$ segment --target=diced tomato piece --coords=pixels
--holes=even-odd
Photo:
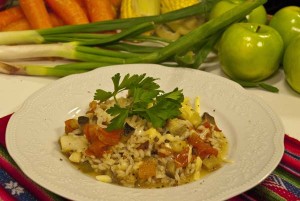
[[[86,124],[83,129],[83,131],[88,141],[91,143],[95,141],[98,141],[99,140],[98,135],[98,130],[99,126],[95,124]]]
[[[99,141],[95,141],[89,145],[88,149],[86,150],[86,154],[89,155],[94,155],[96,157],[101,158],[105,152],[109,149],[109,146],[105,145],[105,144],[98,140]]]
[[[179,153],[175,155],[175,162],[177,167],[186,167],[188,164],[188,158],[189,148],[188,146],[185,148]]]
[[[201,146],[201,144],[205,143],[204,142],[200,137],[200,136],[194,133],[190,135],[187,139],[188,143],[194,147]]]
[[[84,126],[84,133],[86,136],[86,137],[90,143],[98,140],[102,141],[104,144],[112,146],[118,144],[121,139],[121,137],[123,132],[122,128],[121,130],[107,131],[99,126],[95,124],[88,124]]]
[[[123,131],[122,129],[118,130],[111,131],[107,131],[103,128],[99,127],[98,129],[99,135],[98,137],[100,141],[101,141],[105,144],[110,146],[118,144],[121,139],[121,138]]]
[[[201,159],[204,159],[212,155],[217,156],[218,154],[218,150],[210,146],[207,146],[207,147],[200,149],[196,149],[197,155],[200,156]]]
[[[211,155],[213,155],[217,156],[218,154],[218,150],[214,148],[208,143],[204,142],[197,134],[193,134],[187,138],[188,143],[192,145],[196,154],[197,155],[202,159],[206,158]]]
[[[93,155],[97,157],[102,157],[102,156],[109,148],[111,146],[118,144],[121,139],[121,136],[123,132],[123,130],[117,130],[109,132],[99,126],[95,124],[86,124],[83,129],[83,131],[86,137],[90,144],[87,150],[86,149],[86,154],[91,155]]]

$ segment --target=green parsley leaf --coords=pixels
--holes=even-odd
[[[168,119],[169,119],[173,118],[177,116],[181,113],[179,109],[181,106],[181,102],[183,101],[184,97],[181,90],[179,91],[176,87],[176,89],[169,93],[164,94],[161,96],[157,97],[157,101],[147,112],[148,117],[146,116],[145,118],[151,121],[154,127],[162,127]]]
[[[101,102],[107,100],[113,96],[114,95],[110,92],[105,91],[101,89],[97,89],[94,95],[94,100],[99,100]]]
[[[168,119],[173,118],[179,115],[180,111],[179,109],[184,98],[182,91],[177,88],[170,92],[166,93],[159,89],[161,87],[154,81],[158,79],[150,77],[146,77],[146,74],[139,75],[135,74],[131,76],[129,74],[125,75],[122,81],[119,73],[111,77],[114,85],[114,92],[108,92],[101,89],[97,89],[94,98],[96,100],[105,101],[113,97],[116,100],[119,93],[126,90],[128,91],[128,97],[132,97],[132,103],[127,106],[123,108],[117,103],[106,111],[114,117],[106,129],[110,131],[123,128],[125,123],[126,118],[130,116],[137,115],[151,122],[154,127],[162,127]]]
[[[172,92],[166,93],[156,98],[159,100],[163,98],[164,99],[169,99],[180,102],[180,103],[184,100],[184,96],[183,95],[182,90],[178,90],[178,88],[175,88]]]
[[[112,77],[112,79],[114,86],[114,90],[116,91],[120,90],[118,89],[120,80],[121,77],[119,73],[118,73],[116,74]]]
[[[126,108],[122,108],[119,106],[115,104],[115,105],[106,111],[112,115],[116,116],[110,124],[108,125],[107,130],[110,131],[118,129],[123,128],[123,126],[127,117],[128,117],[129,110]]]
[[[160,92],[161,91],[155,90],[149,90],[145,89],[147,90],[140,88],[134,88],[136,89],[132,90],[133,98],[133,102],[136,103],[144,103],[148,104],[148,103],[152,102],[153,99],[157,97]],[[146,106],[147,108],[147,105]]]

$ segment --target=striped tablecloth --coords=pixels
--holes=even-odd
[[[254,201],[258,200],[260,201],[277,200],[300,201],[300,141],[297,140],[285,134],[284,144],[285,146],[285,151],[280,163],[276,168],[265,180],[255,187],[239,195],[228,200],[230,201]],[[9,155],[6,149],[5,140],[5,134],[6,126],[11,115],[7,115],[7,116],[0,118],[0,201],[11,201],[15,200],[26,201],[31,201],[35,200],[42,201],[54,201],[65,200],[65,199],[41,187],[32,181],[25,175],[21,171],[13,160]]]

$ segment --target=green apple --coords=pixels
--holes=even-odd
[[[287,47],[284,54],[283,61],[283,66],[286,80],[291,87],[293,89],[297,92],[300,93],[300,34],[296,37],[295,37]]]
[[[289,6],[282,8],[275,13],[271,19],[268,25],[274,28],[279,32],[283,39],[285,47],[287,47],[287,46],[292,39],[296,36],[300,34],[300,7],[296,6]]]
[[[263,80],[272,75],[279,67],[283,54],[283,41],[279,33],[271,27],[266,25],[254,23],[235,23],[225,30],[220,40],[218,54],[222,70],[231,78],[237,80],[255,82]]]
[[[213,8],[212,9],[209,15],[209,19],[215,18],[216,17],[222,14],[236,6],[245,1],[246,0],[222,0],[218,2],[217,2]],[[266,24],[267,22],[267,13],[264,7],[265,6],[259,6],[250,13],[250,14],[246,16],[246,22],[258,23],[262,24]]]

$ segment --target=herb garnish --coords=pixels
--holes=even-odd
[[[127,74],[120,83],[121,78],[120,74],[118,73],[111,77],[114,85],[114,92],[109,92],[101,89],[97,89],[94,95],[94,100],[98,100],[102,102],[112,98],[116,99],[116,104],[106,111],[114,117],[111,121],[107,128],[108,131],[110,131],[123,128],[125,123],[125,119],[130,116],[137,115],[143,118],[152,123],[152,126],[156,128],[161,127],[165,124],[166,120],[173,118],[179,115],[180,111],[179,109],[184,98],[182,91],[177,88],[170,92],[166,93],[158,88],[161,87],[154,81],[158,79],[150,77],[146,77],[145,78],[146,74],[139,75],[135,74],[131,76]],[[117,101],[117,94],[126,90],[128,91],[128,97],[133,99],[131,104],[124,108],[120,107]]]

